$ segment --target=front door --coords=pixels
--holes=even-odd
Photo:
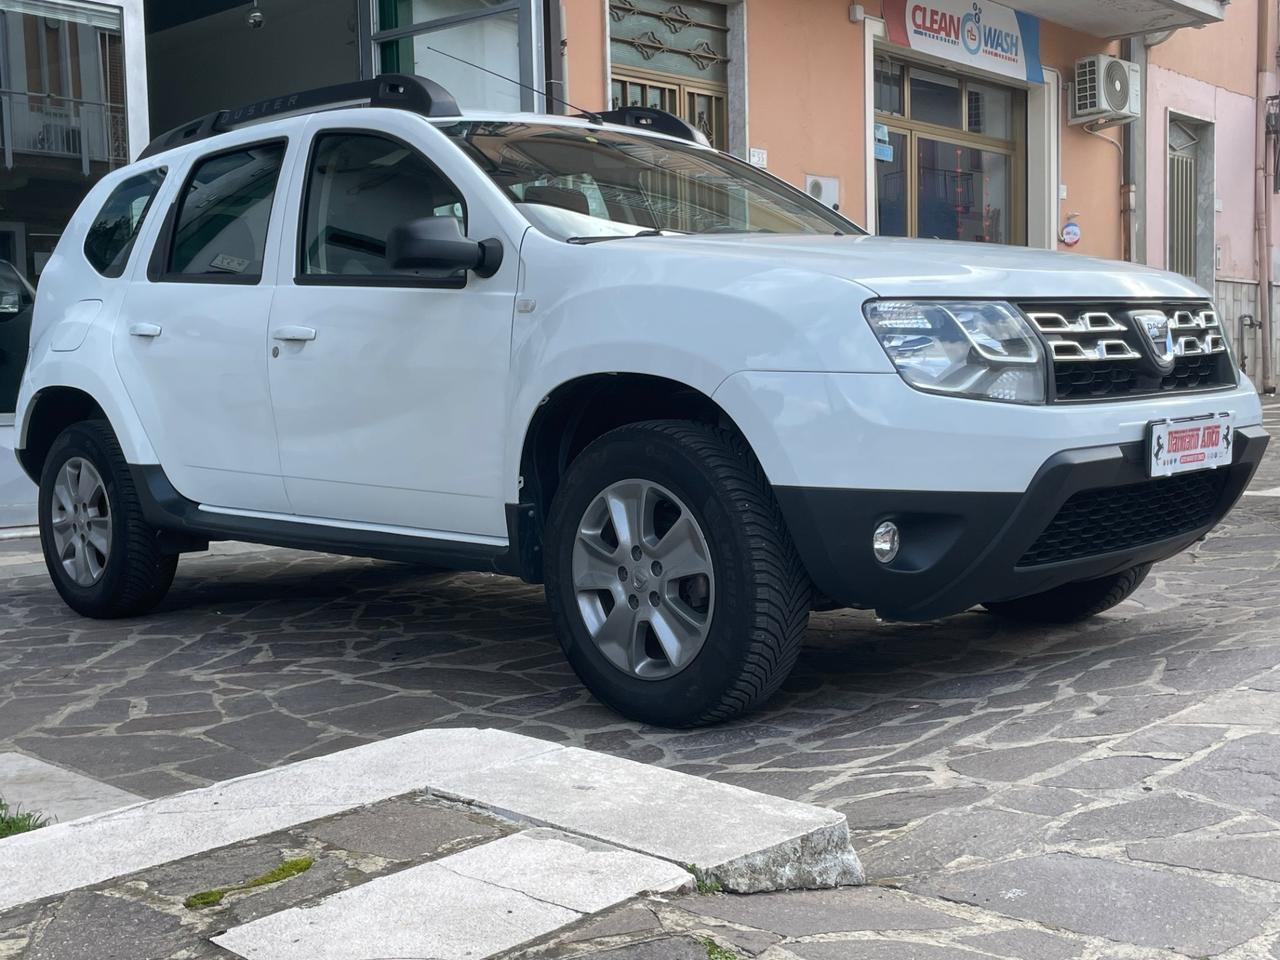
[[[404,138],[371,129],[327,129],[317,120],[304,175],[291,192],[290,205],[297,214],[298,243],[290,245],[271,313],[270,381],[283,475],[293,509],[297,516],[421,532],[503,538],[506,531],[502,476],[506,391],[518,253],[508,245],[502,269],[490,279],[464,275],[445,277],[393,272],[386,260],[386,239],[395,226],[420,217],[456,216],[470,237],[492,237],[497,228],[482,208],[469,206],[464,195],[416,143],[444,137],[402,117]]]
[[[288,512],[271,418],[265,346],[273,284],[263,268],[269,250],[279,243],[273,200],[287,149],[284,140],[235,147],[196,160],[175,201],[177,207],[161,232],[150,269],[135,271],[115,333],[115,355],[121,377],[169,480],[182,495],[201,504],[232,509]]]

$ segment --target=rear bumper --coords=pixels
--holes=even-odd
[[[775,489],[796,546],[818,590],[839,605],[873,609],[888,619],[920,621],[957,613],[979,603],[1032,595],[1069,582],[1102,577],[1142,563],[1163,560],[1187,548],[1221,521],[1245,490],[1267,448],[1268,436],[1260,426],[1237,428],[1232,466],[1194,476],[1193,487],[1178,486],[1173,514],[1188,518],[1173,536],[1157,537],[1154,524],[1138,529],[1139,520],[1124,509],[1099,517],[1112,504],[1155,502],[1175,490],[1147,477],[1144,443],[1129,443],[1063,451],[1045,461],[1024,493],[864,490],[779,486]],[[899,556],[890,564],[878,564],[871,552],[872,532],[885,520],[898,524],[903,538]],[[1064,527],[1085,541],[1066,547],[1046,531],[1075,494],[1082,494],[1063,515]],[[1184,514],[1183,503],[1195,510]]]

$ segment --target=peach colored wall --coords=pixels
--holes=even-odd
[[[599,0],[563,0],[566,67],[567,99],[580,108],[588,110],[606,109],[606,59],[604,45],[606,33],[606,17],[604,4]]]
[[[863,26],[850,23],[847,0],[747,0],[746,15],[750,147],[768,149],[770,172],[803,187],[805,174],[839,177],[841,184],[841,209],[856,221],[864,220],[865,204],[866,135]]]
[[[1149,64],[1199,79],[1209,84],[1251,97],[1256,94],[1257,26],[1257,0],[1233,0],[1227,8],[1224,22],[1198,29],[1179,30],[1167,41],[1149,49]]]
[[[1043,65],[1056,69],[1060,74],[1063,93],[1061,109],[1061,181],[1067,188],[1067,199],[1059,204],[1061,223],[1066,223],[1069,214],[1076,213],[1082,230],[1082,239],[1072,252],[1117,259],[1123,255],[1121,204],[1122,165],[1119,147],[1102,140],[1119,141],[1120,133],[1111,129],[1097,137],[1067,123],[1066,86],[1074,80],[1075,63],[1078,58],[1096,53],[1118,54],[1120,46],[1042,20],[1041,27],[1041,53]]]
[[[1223,209],[1216,214],[1215,234],[1221,253],[1217,274],[1222,279],[1254,279],[1256,275],[1254,247],[1255,99],[1155,66],[1149,66],[1145,120],[1147,136],[1147,191],[1149,199],[1147,214],[1147,262],[1154,266],[1165,266],[1167,250],[1166,223],[1166,196],[1169,112],[1214,122],[1216,193]]]

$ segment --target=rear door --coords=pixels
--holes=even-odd
[[[484,205],[468,196],[463,159],[437,130],[411,114],[368,111],[374,119],[365,124],[318,115],[311,123],[311,134],[290,195],[290,241],[281,258],[280,280],[271,314],[270,382],[285,485],[295,512],[301,516],[502,542],[506,534],[502,475],[506,394],[520,236],[512,241]],[[507,253],[500,270],[490,278],[395,273],[386,262],[386,240],[394,226],[429,215],[456,217],[473,240],[499,236]]]
[[[267,254],[280,243],[281,224],[276,195],[290,149],[286,139],[277,137],[231,145],[199,154],[185,171],[176,171],[182,184],[168,211],[146,271],[135,271],[116,330],[115,353],[121,376],[169,480],[183,496],[203,504],[234,509],[288,513],[289,508],[281,476],[267,380],[267,332],[276,258]]]

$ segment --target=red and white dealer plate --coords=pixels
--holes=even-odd
[[[1148,464],[1150,477],[1160,477],[1229,465],[1232,461],[1233,428],[1231,413],[1219,413],[1193,418],[1158,421],[1150,423],[1148,431]]]

